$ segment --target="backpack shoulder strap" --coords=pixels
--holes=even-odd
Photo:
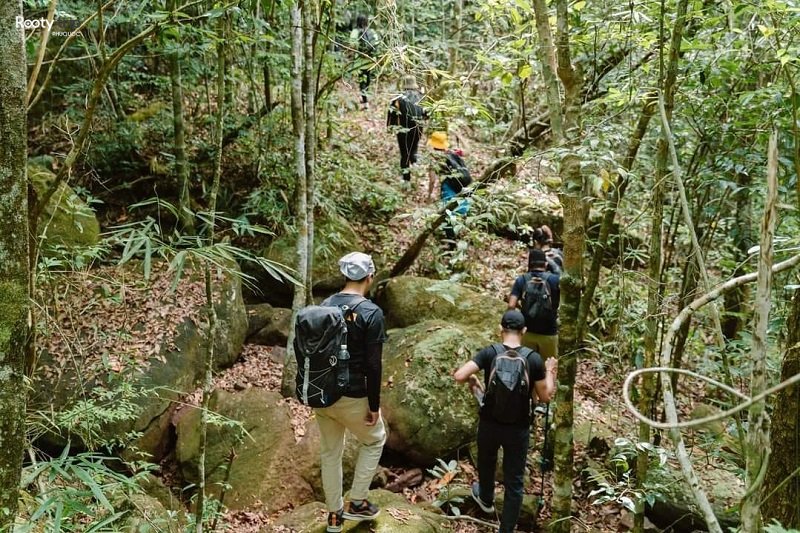
[[[500,343],[495,343],[491,345],[495,353],[495,357],[505,352],[506,351],[504,345]]]

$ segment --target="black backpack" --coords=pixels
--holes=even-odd
[[[496,354],[492,362],[487,388],[484,398],[484,412],[497,422],[505,424],[511,424],[530,420],[530,386],[527,356],[531,353],[531,349],[520,347],[520,350],[507,349],[502,345],[496,343],[493,347]]]
[[[347,346],[347,318],[367,298],[363,298],[351,307],[347,306],[319,306],[313,305],[305,307],[298,312],[295,324],[294,352],[297,363],[296,388],[295,392],[298,400],[305,405],[318,408],[331,406],[348,390],[350,378],[349,373],[349,361],[350,357]]]
[[[446,152],[447,176],[445,179],[457,194],[465,187],[469,186],[472,182],[472,177],[463,159],[455,152],[449,150]]]
[[[534,275],[530,272],[525,275],[525,286],[521,301],[521,309],[523,314],[526,318],[526,322],[530,325],[539,322],[549,322],[553,320],[554,316],[554,308],[552,300],[551,290],[548,280],[551,274],[544,272]]]
[[[360,34],[358,44],[358,51],[371,58],[374,58],[377,52],[378,44],[378,39],[377,34],[372,30],[366,27]]]

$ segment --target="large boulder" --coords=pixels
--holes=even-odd
[[[233,510],[243,509],[261,502],[265,510],[270,512],[312,501],[316,498],[314,485],[308,481],[319,468],[319,449],[313,449],[310,439],[296,443],[291,421],[292,414],[288,403],[277,393],[258,388],[249,388],[238,392],[215,391],[210,398],[209,409],[224,420],[239,422],[239,427],[226,423],[209,425],[205,465],[207,486],[210,492],[218,498],[223,482],[230,486],[225,495],[225,505]],[[180,413],[176,421],[177,438],[176,457],[181,472],[187,482],[197,483],[200,448],[200,410],[188,407]]]
[[[62,182],[58,186],[42,210],[37,221],[39,234],[44,233],[46,239],[41,251],[49,253],[55,249],[61,247],[71,250],[77,248],[95,245],[99,242],[100,226],[94,212],[66,183]],[[44,167],[30,162],[27,169],[29,179],[38,198],[42,199],[55,182],[55,175]]]
[[[169,423],[173,402],[195,389],[203,376],[208,345],[203,282],[197,270],[187,267],[173,294],[169,290],[176,275],[163,264],[153,264],[150,281],[143,280],[142,265],[96,269],[91,277],[80,274],[60,277],[40,286],[42,301],[46,304],[45,322],[39,333],[40,359],[33,383],[32,408],[55,413],[61,424],[61,433],[47,433],[41,441],[45,446],[59,448],[69,438],[74,446],[116,442],[124,444],[131,459],[147,455],[157,462],[166,450],[171,431]],[[240,354],[247,329],[247,319],[239,278],[235,272],[216,270],[214,280],[218,325],[214,353],[214,368],[224,368],[233,364]],[[126,436],[132,433],[138,435],[131,443]]]
[[[360,241],[356,232],[344,217],[331,213],[327,213],[315,220],[314,235],[314,252],[312,272],[313,288],[316,295],[333,293],[343,285],[343,279],[338,268],[338,259],[347,253],[358,250]],[[256,277],[255,290],[251,290],[246,294],[248,301],[269,303],[281,307],[291,307],[294,285],[289,281],[271,276],[262,269],[257,270],[247,265],[248,273]],[[296,248],[297,234],[293,232],[282,236],[270,244],[264,251],[262,255],[270,261],[293,268],[297,262]]]
[[[255,344],[267,346],[285,346],[288,339],[289,330],[291,326],[292,313],[291,309],[274,307],[265,303],[247,306],[247,311],[249,323],[246,342],[250,344]]]
[[[658,487],[658,494],[653,504],[647,506],[645,513],[652,523],[661,528],[676,531],[685,531],[706,530],[704,517],[693,498],[690,488],[678,468],[667,463],[664,468],[653,468],[648,471],[648,486]],[[708,468],[700,472],[701,484],[723,529],[727,531],[736,529],[740,521],[737,509],[741,498],[745,492],[743,483],[733,469],[717,468]]]
[[[502,301],[486,296],[455,282],[444,280],[438,280],[409,276],[401,276],[390,279],[384,286],[378,298],[378,304],[384,311],[388,327],[402,328],[420,323],[427,320],[440,320],[469,326],[490,337],[495,336],[499,329],[500,318],[506,307]]]
[[[210,400],[210,409],[227,420],[239,423],[239,427],[229,425],[209,426],[206,466],[207,480],[212,491],[219,495],[219,482],[224,481],[230,487],[226,492],[225,505],[232,509],[243,509],[260,502],[271,511],[323,498],[320,457],[320,434],[317,422],[311,416],[302,428],[302,437],[298,437],[293,428],[291,402],[284,399],[277,393],[254,387],[235,392],[215,391]],[[198,482],[199,434],[200,412],[195,409],[183,409],[175,418],[177,434],[176,458],[186,482]],[[358,452],[358,442],[347,432],[343,457],[343,487],[350,487]],[[236,457],[231,461],[232,452]]]
[[[476,351],[490,343],[489,338],[476,328],[442,321],[426,321],[401,330],[392,330],[384,350],[382,411],[389,428],[388,447],[404,455],[417,464],[430,466],[438,458],[449,456],[475,439],[477,425],[477,404],[467,388],[456,383],[452,376],[454,370],[473,356]]]
[[[345,521],[343,531],[355,533],[436,533],[450,530],[448,520],[440,515],[410,503],[401,495],[384,490],[372,490],[368,498],[382,509],[375,521],[357,522]],[[307,533],[322,533],[326,530],[327,511],[322,503],[314,502],[302,506],[281,517],[273,527],[262,529],[262,533],[274,531],[287,531]]]

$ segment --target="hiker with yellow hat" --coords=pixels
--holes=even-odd
[[[435,131],[429,137],[428,144],[434,151],[435,156],[433,165],[429,171],[429,198],[432,194],[437,178],[440,182],[440,198],[443,205],[447,205],[452,199],[461,193],[463,189],[471,184],[472,180],[471,175],[462,157],[463,153],[461,150],[450,150],[448,136],[445,131]],[[470,202],[469,198],[463,198],[452,212],[454,215],[466,216],[470,207]],[[454,247],[456,234],[451,220],[442,227],[446,237],[450,242],[450,246]]]
[[[428,117],[427,111],[419,104],[423,97],[413,75],[407,75],[402,78],[401,86],[402,92],[390,101],[387,117],[387,128],[396,133],[400,154],[400,168],[404,186],[410,187],[411,173],[410,166],[417,162],[417,153],[419,142],[423,132],[422,121]]]

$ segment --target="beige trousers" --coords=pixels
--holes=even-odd
[[[558,354],[558,335],[543,335],[534,333],[526,332],[522,339],[522,345],[538,352],[542,357],[544,361],[549,357],[557,358]]]
[[[367,499],[370,484],[377,469],[386,437],[382,416],[374,426],[366,426],[364,419],[369,409],[367,398],[355,398],[343,397],[330,407],[315,409],[316,418],[319,425],[321,437],[321,465],[322,481],[327,507],[330,512],[335,512],[343,508],[342,485],[343,480],[342,461],[345,439],[345,429],[350,431],[360,444],[350,495],[350,499],[359,500]]]

